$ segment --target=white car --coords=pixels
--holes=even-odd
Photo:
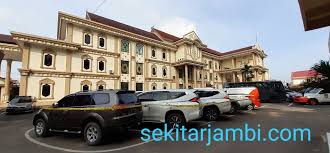
[[[255,108],[260,106],[260,102],[259,101],[259,106],[256,106],[251,99],[251,96],[255,96],[251,94],[254,92],[252,91],[258,90],[257,88],[253,87],[242,87],[238,88],[226,88],[224,89],[228,95],[230,97],[228,98],[234,100],[237,102],[233,103],[233,107],[235,108],[235,111],[239,109],[246,109],[251,110]]]
[[[156,90],[144,92],[138,95],[138,97],[142,105],[143,113],[143,122],[157,122],[166,123],[169,127],[174,128],[176,124],[180,126],[185,125],[185,123],[194,120],[201,118],[201,107],[199,99],[197,95],[191,90],[181,89],[176,90]]]
[[[319,88],[315,88],[311,90],[304,94],[304,97],[307,97],[309,99],[309,103],[313,105],[315,105],[321,103],[330,102],[330,91],[324,90],[326,89]]]
[[[231,106],[231,101],[230,101],[228,96],[223,90],[219,90],[211,88],[198,88],[196,89],[192,89],[194,92],[195,93],[199,96],[201,105],[202,105],[202,117],[207,120],[212,121],[217,120],[220,115],[221,114],[230,112],[232,107]]]

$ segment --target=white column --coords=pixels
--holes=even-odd
[[[9,100],[10,92],[10,86],[11,74],[11,70],[12,60],[7,60],[6,73],[5,84],[5,88],[4,86],[5,90],[4,93],[3,102],[7,102]]]

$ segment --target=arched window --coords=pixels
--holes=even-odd
[[[41,61],[41,66],[42,68],[53,69],[55,68],[55,62],[56,52],[54,52],[54,51],[50,49],[45,49],[47,50],[43,50],[42,53],[41,59],[42,63]]]
[[[40,80],[40,99],[51,99],[53,98],[54,86],[55,82],[54,81],[47,78],[46,79]]]
[[[98,63],[98,70],[97,68],[98,72],[106,72],[106,59],[104,57],[100,57],[97,59]]]
[[[129,41],[124,39],[122,40],[121,41],[121,51],[124,52],[129,52]]]
[[[106,89],[106,83],[103,81],[101,80],[97,82],[97,88],[98,90],[102,90]]]
[[[167,89],[167,84],[165,82],[163,85],[163,89]]]
[[[153,76],[157,76],[157,69],[156,65],[152,65],[152,74]]]
[[[82,70],[85,71],[92,71],[92,57],[88,55],[83,55],[82,58]]]
[[[156,53],[155,48],[152,48],[151,58],[152,56],[152,58],[156,58]]]
[[[105,39],[106,41],[105,37],[101,36],[99,36],[99,45],[98,43],[99,48],[105,48],[105,43],[106,45],[105,41],[106,43]]]
[[[92,45],[92,35],[88,33],[85,33],[84,36],[84,44],[87,45]]]
[[[164,66],[162,71],[163,75],[163,77],[166,77],[167,75],[167,68]]]
[[[136,46],[136,54],[139,55],[143,55],[143,52],[144,48],[143,44],[139,43],[137,43]]]
[[[157,88],[157,84],[156,83],[152,83],[151,88],[152,86],[152,90],[156,90]]]
[[[91,90],[92,83],[90,82],[91,81],[85,80],[81,82],[81,89],[82,91],[86,91]]]

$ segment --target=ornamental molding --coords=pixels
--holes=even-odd
[[[173,63],[166,61],[159,60],[153,59],[146,59],[144,60],[148,63],[154,63],[159,64],[160,63],[164,65],[170,65]]]
[[[20,52],[21,50],[18,45],[14,45],[8,44],[0,43],[0,50],[7,51]]]
[[[139,35],[126,31],[113,27],[106,25],[93,21],[89,20],[79,17],[68,14],[61,12],[59,12],[59,19],[62,20],[66,21],[70,23],[74,23],[79,25],[84,26],[98,30],[109,33],[113,35],[128,38],[137,41],[152,45],[152,46],[156,46],[172,50],[177,50],[177,47],[174,45],[168,44],[161,41],[156,40]]]
[[[171,81],[175,81],[173,79],[163,78],[157,78],[147,77],[144,79],[148,82],[158,82]]]
[[[84,53],[97,55],[101,56],[114,57],[116,58],[120,57],[120,53],[111,52],[107,50],[96,49],[92,48],[85,47],[81,47],[81,51]]]
[[[81,45],[60,40],[49,38],[39,36],[23,33],[15,32],[11,32],[11,34],[14,40],[29,43],[43,45],[50,46],[58,48],[62,48],[72,50],[78,50]]]

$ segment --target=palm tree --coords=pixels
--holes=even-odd
[[[327,78],[328,80],[330,77],[330,65],[329,61],[327,61],[321,60],[320,62],[315,64],[312,68],[314,70],[322,75],[322,76]]]
[[[250,79],[254,77],[253,72],[251,68],[252,68],[252,66],[245,64],[243,68],[241,70],[242,76],[242,80],[243,82],[250,81],[252,80]]]

